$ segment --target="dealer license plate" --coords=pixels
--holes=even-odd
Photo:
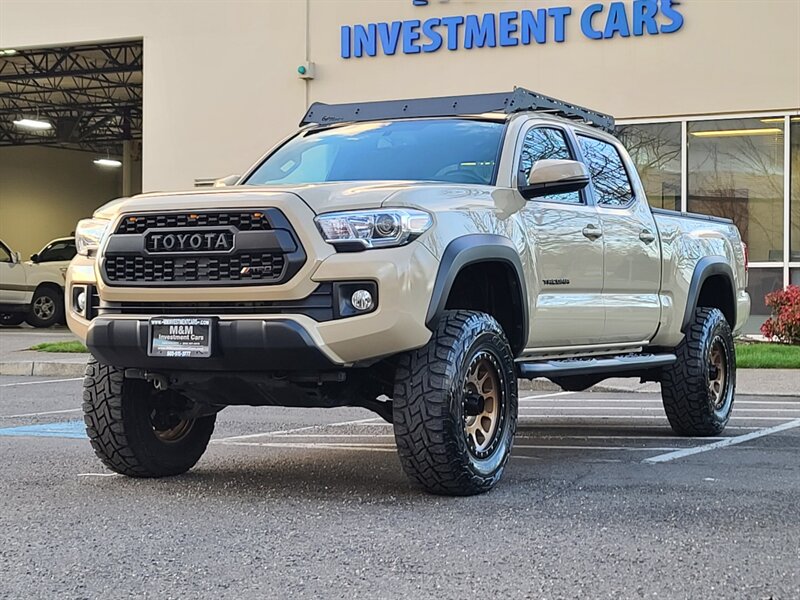
[[[173,318],[155,317],[150,319],[150,335],[149,356],[188,358],[205,358],[211,356],[211,341],[213,324],[211,318]]]

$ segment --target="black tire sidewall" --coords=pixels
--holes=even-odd
[[[492,477],[502,470],[508,459],[513,446],[517,414],[517,385],[513,357],[507,343],[492,328],[486,328],[471,340],[468,349],[459,363],[452,383],[450,409],[453,418],[451,422],[456,429],[450,433],[457,440],[459,452],[475,474],[482,477]],[[488,457],[482,459],[475,456],[470,450],[464,428],[463,384],[467,376],[467,372],[474,356],[482,352],[490,353],[496,360],[501,370],[502,406],[501,411],[502,419],[495,449]]]

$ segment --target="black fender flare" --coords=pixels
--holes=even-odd
[[[696,265],[693,273],[688,292],[685,310],[681,327],[681,331],[685,332],[692,319],[698,303],[700,292],[706,280],[712,276],[721,275],[726,278],[731,288],[731,292],[733,300],[733,323],[731,323],[731,328],[735,327],[737,306],[733,270],[724,257],[718,256],[707,256],[700,259]]]
[[[518,251],[509,238],[494,234],[471,234],[454,239],[446,248],[442,256],[434,284],[432,295],[426,317],[426,325],[429,329],[434,330],[445,308],[452,287],[460,271],[470,265],[485,262],[502,262],[508,264],[516,275],[517,298],[512,298],[519,306],[522,316],[521,331],[521,343],[513,351],[518,352],[524,349],[529,331],[529,312],[526,279]]]

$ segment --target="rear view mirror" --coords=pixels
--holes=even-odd
[[[532,166],[527,183],[520,187],[521,194],[526,198],[530,199],[550,195],[580,191],[587,186],[590,181],[589,172],[583,163],[571,160],[548,160],[539,160]]]
[[[229,176],[215,180],[213,186],[214,187],[226,187],[235,185],[238,180],[240,179],[240,175],[229,175]]]

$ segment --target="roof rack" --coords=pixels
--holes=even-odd
[[[518,87],[511,92],[398,100],[338,104],[332,105],[316,102],[309,108],[300,125],[368,121],[386,119],[436,117],[445,117],[491,113],[501,113],[510,114],[526,111],[533,111],[545,113],[590,124],[612,133],[615,120],[611,116]]]

